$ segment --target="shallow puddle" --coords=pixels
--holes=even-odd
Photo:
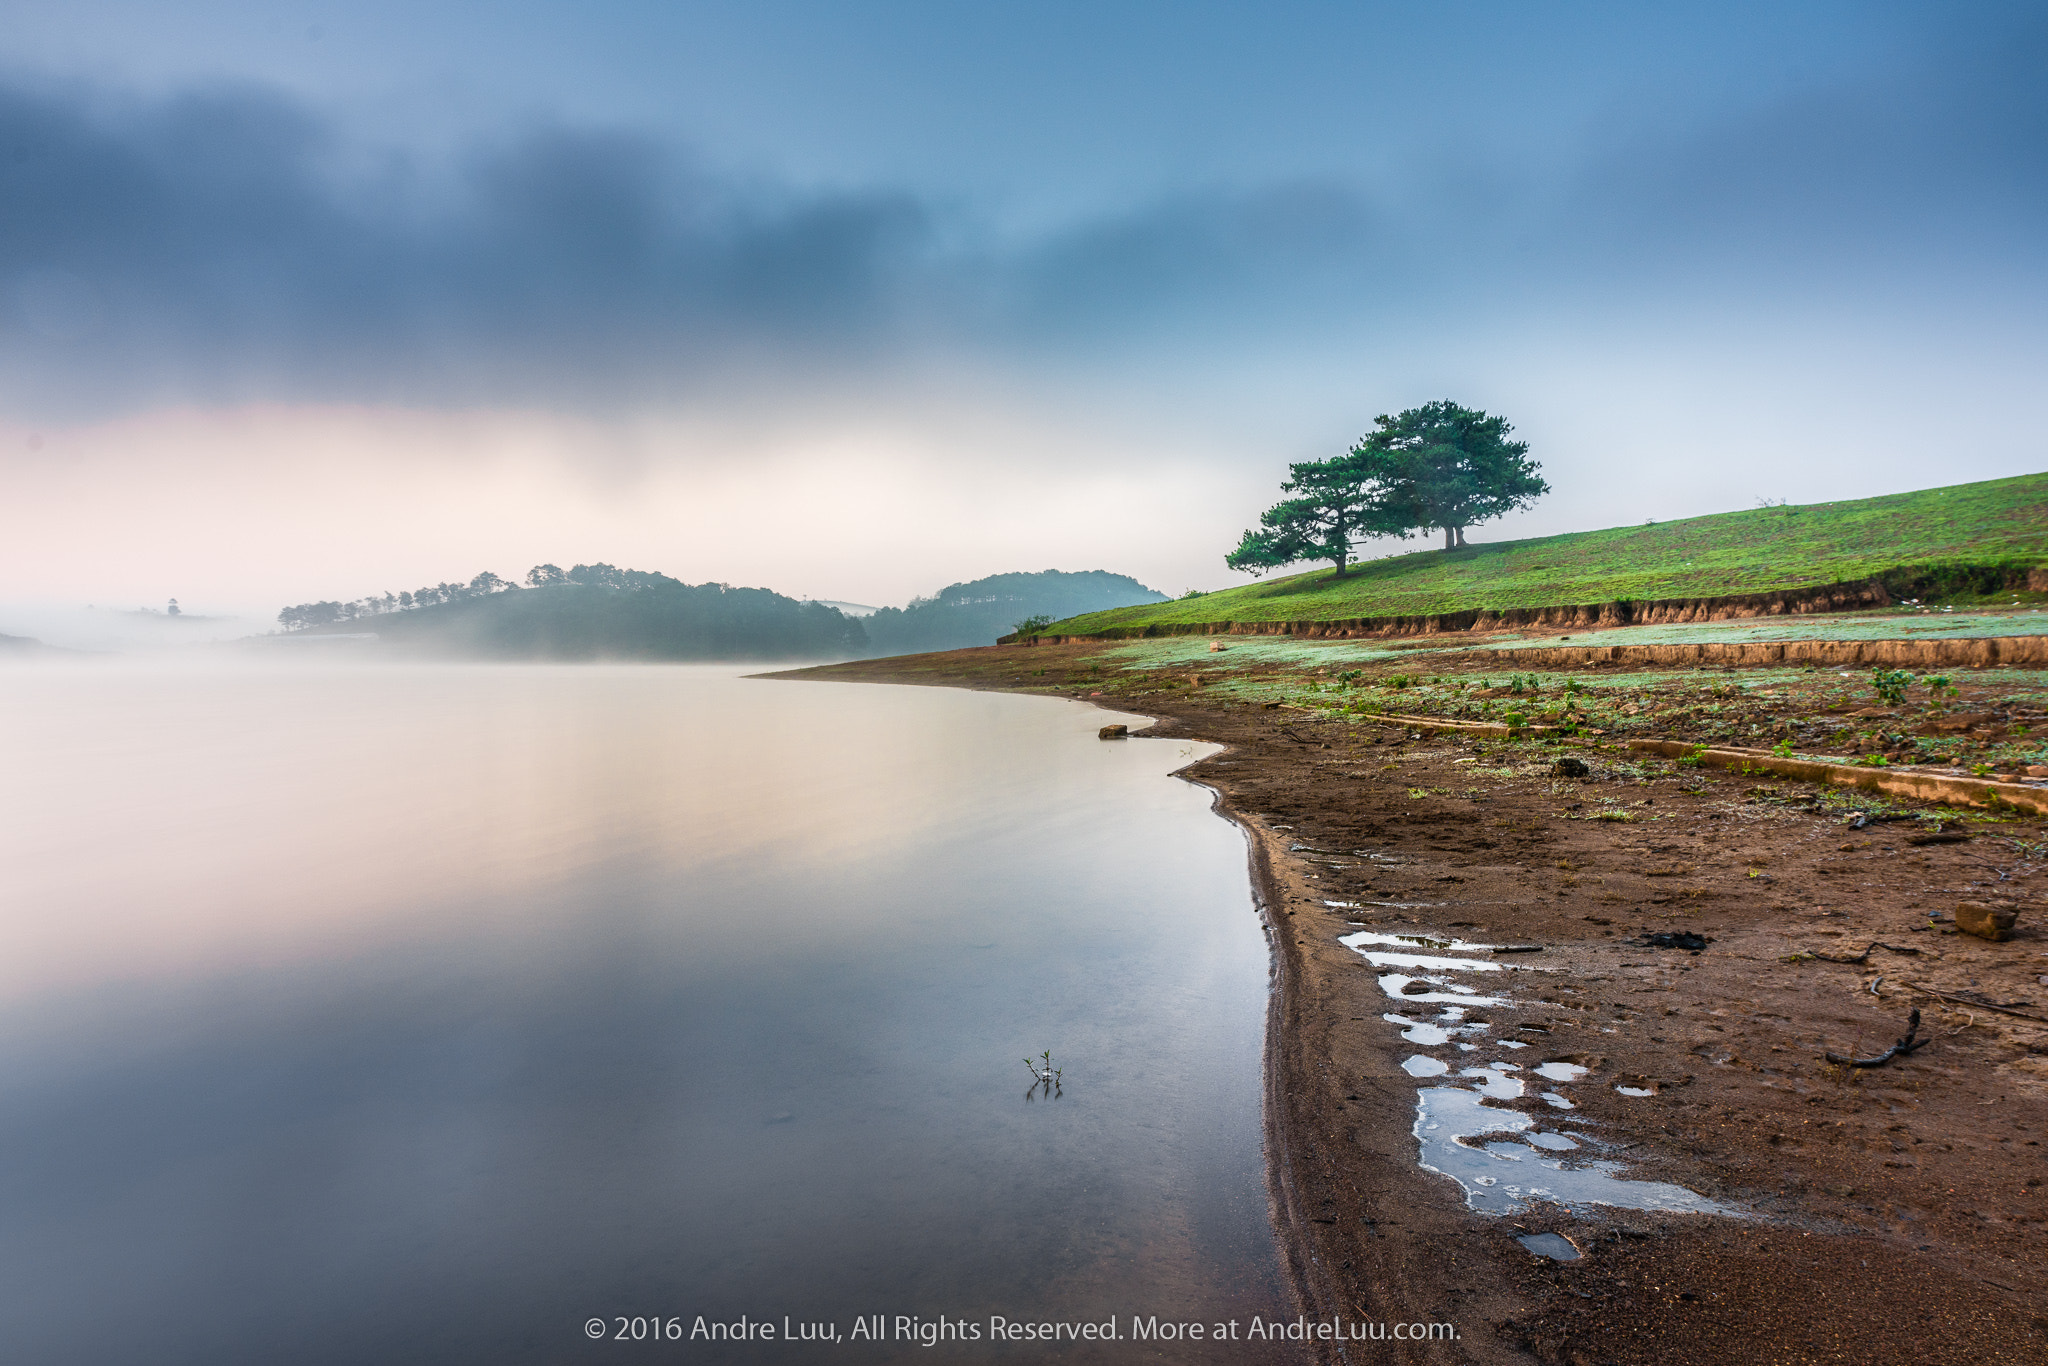
[[[1396,973],[1387,973],[1378,978],[1379,985],[1391,999],[1412,1003],[1439,1003],[1475,1006],[1505,1007],[1516,1004],[1508,999],[1476,994],[1473,989],[1450,984],[1445,991],[1430,991],[1410,992],[1406,989],[1422,979]]]
[[[1401,1038],[1417,1045],[1434,1046],[1446,1043],[1450,1038],[1450,1030],[1441,1024],[1412,1020],[1402,1015],[1389,1013],[1382,1016],[1384,1021],[1404,1026]]]
[[[1558,1261],[1580,1260],[1582,1253],[1570,1240],[1556,1233],[1543,1233],[1517,1236],[1516,1241],[1534,1254]]]
[[[1364,944],[1374,944],[1397,948],[1412,946],[1451,952],[1492,952],[1497,946],[1464,941],[1454,938],[1447,939],[1418,934],[1400,934],[1371,931],[1361,931],[1341,938],[1340,942],[1355,949]]]
[[[1497,1099],[1517,1099],[1523,1094],[1524,1084],[1518,1079],[1508,1076],[1505,1071],[1494,1068],[1477,1067],[1464,1069],[1458,1074],[1462,1077],[1479,1080],[1478,1094]]]
[[[1434,972],[1457,971],[1498,972],[1506,970],[1500,964],[1485,960],[1461,959],[1402,952],[1368,951],[1349,943],[1349,937],[1341,941],[1358,951],[1374,968],[1402,967]]]
[[[1511,1213],[1537,1201],[1676,1212],[1735,1214],[1739,1213],[1675,1184],[1622,1179],[1619,1163],[1595,1159],[1574,1167],[1545,1153],[1557,1136],[1529,1134],[1535,1120],[1518,1112],[1486,1105],[1480,1092],[1441,1085],[1421,1090],[1414,1132],[1419,1142],[1421,1166],[1456,1180],[1466,1192],[1468,1207],[1484,1213]],[[1512,1136],[1489,1142],[1472,1142],[1490,1135]],[[1536,1146],[1538,1137],[1554,1140]]]
[[[1694,1213],[1740,1213],[1676,1184],[1624,1179],[1620,1162],[1585,1155],[1583,1145],[1600,1143],[1538,1128],[1536,1118],[1486,1102],[1520,1100],[1536,1081],[1574,1084],[1592,1075],[1588,1066],[1557,1059],[1528,1067],[1496,1059],[1484,1065],[1462,1066],[1418,1053],[1400,1063],[1405,1073],[1420,1078],[1443,1077],[1444,1082],[1420,1088],[1414,1129],[1422,1167],[1457,1180],[1472,1210],[1507,1214],[1538,1202]],[[1450,1045],[1463,1053],[1527,1048],[1523,1040],[1486,1040],[1490,1021],[1464,1022],[1468,1009],[1520,1006],[1513,998],[1481,995],[1449,974],[1505,971],[1507,966],[1482,957],[1449,957],[1492,952],[1497,946],[1424,935],[1358,929],[1338,940],[1382,972],[1377,980],[1387,996],[1403,1004],[1439,1003],[1444,1009],[1433,1021],[1389,1011],[1382,1019],[1401,1028],[1403,1040],[1427,1047]],[[1562,1262],[1582,1256],[1570,1240],[1553,1233],[1519,1239],[1530,1251]],[[1538,1094],[1552,1111],[1574,1111],[1575,1103],[1555,1089]],[[1648,1097],[1650,1089],[1617,1085],[1620,1094]],[[1580,1123],[1559,1117],[1547,1123]]]

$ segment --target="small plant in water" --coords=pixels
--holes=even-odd
[[[1061,1093],[1061,1070],[1053,1066],[1049,1050],[1041,1053],[1039,1059],[1023,1058],[1033,1077],[1033,1084],[1026,1094],[1026,1100],[1032,1099],[1042,1090],[1044,1095],[1050,1098],[1057,1098]]]

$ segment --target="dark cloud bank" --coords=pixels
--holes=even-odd
[[[1473,162],[1433,167],[1411,187],[1322,183],[1199,192],[1018,242],[895,190],[806,192],[716,172],[674,148],[621,132],[535,126],[433,164],[395,154],[376,161],[305,109],[258,89],[214,89],[149,104],[20,83],[0,87],[0,402],[17,413],[95,413],[175,400],[312,399],[454,403],[519,401],[602,406],[677,398],[751,372],[853,369],[960,344],[1020,358],[1110,346],[1171,347],[1271,336],[1276,328],[1436,318],[1555,297],[1654,292],[1782,299],[1786,291],[1992,282],[2036,299],[2048,229],[2048,47],[2038,34],[1935,51],[1921,68],[1868,86],[1821,91],[1717,127],[1639,137],[1624,125],[1594,132],[1579,173],[1539,185]]]

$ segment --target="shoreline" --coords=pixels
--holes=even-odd
[[[1104,674],[1104,646],[1036,647],[852,662],[780,675],[1051,694],[1156,717],[1141,734],[1218,743],[1224,750],[1178,771],[1246,834],[1249,882],[1274,951],[1263,1066],[1269,1190],[1283,1270],[1304,1315],[1452,1321],[1458,1348],[1395,1346],[1390,1360],[1572,1363],[1963,1360],[2026,1363],[2048,1350],[2048,1231],[2038,1185],[2048,1097],[2048,1028],[1906,992],[1894,974],[1873,1000],[1856,971],[1815,958],[1836,940],[1907,939],[1886,884],[1827,882],[1877,857],[1961,883],[1973,849],[1868,839],[1834,849],[1840,818],[1757,793],[1744,775],[1627,762],[1621,741],[1564,741],[1601,771],[1576,790],[1530,775],[1468,785],[1504,743],[1283,710],[1157,671]],[[1539,1046],[1493,1058],[1573,1057],[1599,1079],[1574,1090],[1575,1120],[1627,1163],[1626,1178],[1680,1185],[1733,1208],[1738,1217],[1535,1202],[1509,1216],[1472,1210],[1457,1183],[1420,1165],[1417,1086],[1377,974],[1340,938],[1362,926],[1543,944],[1543,997],[1512,1004]],[[1899,959],[1928,990],[1969,992],[1980,974],[2048,960],[2040,915],[2009,945],[1929,938],[1927,955]],[[1813,1043],[1882,1029],[1918,1000],[1941,1042],[1905,1063],[1831,1082]],[[1621,930],[1698,924],[1714,943],[1700,956],[1622,946]],[[1564,807],[1566,798],[1619,792],[1649,810],[1599,825]],[[1584,1251],[1570,1263],[1536,1258],[1513,1240],[1519,1233],[1557,1233]],[[1380,866],[1340,852],[1376,846],[1400,853]],[[1498,1108],[1555,1121],[1533,1095]],[[1351,1360],[1334,1344],[1309,1344],[1307,1360]],[[1715,861],[1730,872],[1678,863],[1655,847]]]
[[[1312,1213],[1308,1187],[1314,1178],[1299,1160],[1312,1146],[1311,1131],[1322,1115],[1298,1103],[1308,1090],[1301,1084],[1306,1067],[1302,945],[1287,932],[1287,903],[1291,896],[1274,867],[1282,836],[1234,804],[1228,791],[1180,769],[1174,775],[1209,788],[1213,795],[1212,811],[1238,828],[1246,840],[1248,884],[1272,953],[1273,988],[1268,994],[1262,1054],[1262,1126],[1265,1136],[1269,1203],[1276,1245],[1296,1312],[1313,1321],[1386,1317],[1390,1306],[1367,1306],[1344,1293],[1312,1231],[1320,1216]],[[1312,1342],[1304,1346],[1304,1359],[1319,1364],[1346,1360],[1340,1344]],[[1427,1185],[1413,1162],[1409,1170],[1382,1173],[1392,1185]],[[1153,738],[1162,721],[1183,726],[1186,718],[1162,717],[1132,734],[1134,738]],[[1218,759],[1234,751],[1227,745]]]

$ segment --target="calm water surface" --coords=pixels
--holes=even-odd
[[[1286,1315],[1264,1197],[1258,1082],[1268,964],[1237,835],[1174,770],[1203,751],[1180,741],[1098,742],[1105,713],[1063,701],[939,690],[750,680],[713,667],[321,667],[150,669],[114,665],[0,669],[0,1336],[7,1361],[42,1363],[1138,1360],[1155,1349],[978,1345],[590,1342],[586,1320],[827,1322],[848,1338],[859,1315],[959,1320],[1223,1320]],[[1065,1073],[1058,1098],[1028,1097],[1024,1056],[1047,1048]],[[1213,1356],[1180,1344],[1169,1359],[1262,1359],[1244,1342]]]

